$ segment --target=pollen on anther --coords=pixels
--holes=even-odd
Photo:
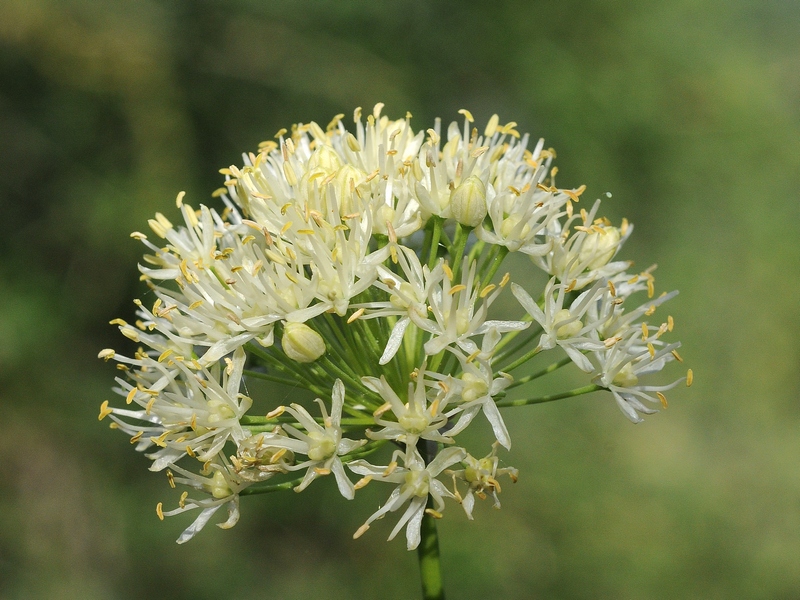
[[[106,400],[101,404],[99,416],[98,415],[98,420],[103,420],[107,416],[113,413],[113,410],[109,406],[109,402]]]
[[[692,369],[688,369],[686,377],[686,386],[689,387],[692,385],[693,381],[693,373]]]
[[[163,503],[159,502],[156,507],[156,513],[159,519],[159,520],[163,521],[164,520],[163,507]]]
[[[350,324],[361,317],[364,314],[365,310],[364,308],[361,308],[356,311],[347,319],[347,323]]]

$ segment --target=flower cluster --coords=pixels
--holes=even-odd
[[[586,187],[562,189],[555,186],[554,152],[540,140],[529,150],[529,137],[493,116],[480,134],[467,110],[462,123],[414,132],[409,116],[395,121],[381,115],[380,103],[365,120],[357,108],[351,132],[338,114],[324,129],[315,122],[297,125],[244,156],[244,166],[222,169],[226,184],[213,194],[225,208],[191,207],[180,193],[176,201],[184,223],[176,227],[161,213],[148,223],[155,236],[133,233],[148,249],[139,271],[151,291],[152,306],[137,300],[137,322],[111,321],[138,347],[129,357],[106,348],[99,357],[117,362],[117,391],[128,407],[101,406],[100,419],[107,417],[152,459],[151,470],[166,472],[170,485],[187,485],[175,510],[156,509],[160,518],[199,508],[199,516],[177,541],[184,542],[197,533],[220,507],[227,506],[226,529],[238,520],[240,496],[289,489],[303,491],[317,479],[332,474],[340,493],[349,500],[371,480],[395,484],[386,501],[355,534],[356,538],[387,513],[405,509],[389,539],[405,528],[409,550],[419,545],[422,519],[441,516],[448,499],[460,503],[471,520],[476,497],[498,499],[501,474],[516,482],[517,469],[499,466],[498,447],[511,448],[511,436],[499,409],[602,390],[609,391],[625,415],[635,422],[667,402],[663,392],[692,376],[656,386],[646,378],[679,357],[676,343],[661,340],[674,327],[672,318],[654,322],[654,311],[676,292],[655,296],[653,272],[630,273],[631,262],[614,260],[633,228],[625,221],[618,227],[598,215],[599,200],[589,210],[577,208]],[[307,390],[317,396],[318,407],[272,405],[254,415],[245,381],[258,378]],[[587,374],[587,386],[556,395],[508,400],[505,395],[570,362]],[[506,255],[520,251],[550,279],[536,295],[499,271]],[[486,457],[476,458],[458,443],[459,434],[483,414],[497,441]],[[522,306],[517,320],[491,319],[494,300],[509,290]],[[539,372],[530,371],[535,356],[549,350],[566,354]],[[385,465],[368,462],[386,448]]]

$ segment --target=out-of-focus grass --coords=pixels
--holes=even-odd
[[[175,503],[176,496],[119,435],[96,423],[97,405],[108,396],[114,370],[94,358],[99,348],[123,345],[108,319],[132,314],[131,298],[142,294],[134,267],[141,248],[127,237],[157,210],[171,212],[175,193],[186,189],[193,203],[207,202],[220,181],[216,171],[291,122],[327,119],[384,100],[388,115],[411,113],[418,128],[467,106],[481,122],[495,111],[558,148],[561,184],[588,184],[587,200],[612,192],[602,209],[615,221],[626,215],[637,227],[623,254],[643,267],[658,261],[658,288],[682,290],[670,306],[696,386],[670,393],[670,409],[634,428],[602,393],[537,407],[509,409],[514,449],[502,458],[521,469],[520,482],[504,486],[500,513],[481,506],[472,524],[452,505],[441,524],[445,577],[452,597],[565,598],[774,598],[795,596],[800,588],[796,557],[800,534],[800,375],[799,246],[800,132],[800,9],[793,3],[696,2],[646,3],[561,2],[527,3],[393,2],[201,2],[9,0],[0,5],[0,395],[3,416],[0,440],[0,596],[7,598],[234,598],[371,597],[417,597],[416,557],[399,542],[387,544],[388,520],[355,542],[349,536],[384,498],[384,491],[370,485],[354,503],[342,501],[329,481],[316,482],[305,494],[245,498],[241,523],[227,533],[210,527],[185,547],[172,542],[190,518],[156,521],[155,502]],[[581,379],[573,372],[544,390]],[[488,443],[489,431],[477,432],[473,444]]]

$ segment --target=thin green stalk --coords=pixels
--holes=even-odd
[[[477,240],[473,245],[468,254],[468,262],[471,264],[475,259],[481,255],[485,246],[485,242],[482,240]]]
[[[463,254],[470,234],[473,228],[457,223],[456,228],[453,253],[451,252],[452,265],[453,275],[454,273],[453,281],[455,282],[459,281],[459,277]]]
[[[443,219],[433,215],[433,230],[431,238],[429,255],[428,268],[433,269],[438,259],[438,247],[443,225]]]
[[[530,331],[529,330],[518,330],[506,333],[500,341],[495,348],[495,354],[496,353],[512,341],[519,335],[524,331]],[[523,322],[528,322],[533,320],[531,316],[526,314],[520,320]]]
[[[509,386],[509,389],[521,385],[550,373],[570,363],[571,359],[568,356],[559,361],[551,364],[537,372],[523,377],[516,380]]]
[[[482,281],[481,288],[483,288],[490,283],[492,279],[508,254],[508,249],[504,246],[500,246],[491,264],[489,271],[483,279]]]
[[[502,408],[507,407],[539,404],[589,393],[603,389],[600,385],[591,384],[586,386],[558,394],[543,396],[535,398],[512,400],[503,400],[496,402],[497,407]]]
[[[526,363],[540,352],[541,352],[541,346],[537,346],[531,350],[520,357],[505,367],[504,367],[499,370],[509,373],[520,366]]]
[[[278,484],[262,486],[257,485],[246,488],[239,493],[240,496],[263,494],[281,491],[289,490],[300,484],[304,478],[302,477],[296,479]]]
[[[432,495],[429,494],[426,508],[421,525],[421,540],[417,549],[423,595],[423,600],[444,600],[444,590],[441,570],[437,528]],[[427,465],[431,462],[441,448],[441,444],[436,444],[430,441],[420,440],[417,446]]]
[[[436,520],[427,510],[423,517],[421,527],[421,542],[417,548],[423,595],[423,600],[444,600],[445,596],[441,572],[439,547]],[[429,496],[428,508],[431,508],[432,502]]]
[[[533,338],[542,333],[542,329],[537,323],[535,327],[531,327],[526,330],[511,332],[515,334],[520,334],[524,332],[524,337],[510,348],[502,352],[497,351],[507,344],[502,344],[508,338],[503,338],[499,344],[495,347],[493,361],[500,364],[530,344]]]

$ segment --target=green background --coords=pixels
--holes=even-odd
[[[0,4],[0,589],[3,599],[418,598],[417,557],[399,540],[386,544],[391,518],[355,542],[350,535],[389,493],[372,484],[352,503],[339,498],[332,481],[316,482],[306,493],[244,498],[240,525],[227,532],[210,526],[188,545],[173,543],[192,516],[157,521],[154,504],[175,505],[178,496],[120,434],[97,422],[98,404],[111,397],[114,368],[95,358],[101,347],[127,347],[109,319],[134,315],[131,299],[142,293],[135,266],[143,248],[127,236],[160,209],[173,216],[175,194],[184,189],[192,205],[207,202],[222,178],[217,172],[293,121],[319,121],[383,100],[390,117],[412,112],[415,127],[429,127],[436,115],[449,122],[466,106],[482,125],[494,111],[557,148],[560,186],[589,185],[585,200],[613,192],[601,210],[616,222],[626,215],[637,228],[622,253],[643,268],[658,261],[658,290],[681,289],[668,306],[696,384],[671,392],[669,409],[634,427],[618,411],[609,395],[596,394],[506,413],[514,445],[502,460],[521,469],[519,483],[504,485],[501,512],[482,504],[471,524],[452,504],[440,526],[445,582],[451,598],[653,599],[698,598],[800,598],[800,197],[800,3],[775,0],[461,2],[291,1],[5,0]],[[574,372],[558,376],[551,389],[583,382]],[[277,402],[293,401],[292,391],[263,388]],[[491,435],[485,427],[470,442],[479,454]]]

